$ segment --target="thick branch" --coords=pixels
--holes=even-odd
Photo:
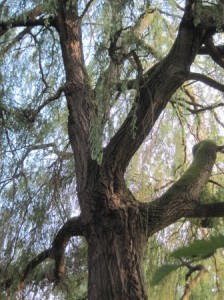
[[[67,245],[69,241],[72,236],[86,236],[86,226],[83,225],[80,217],[73,217],[66,222],[61,228],[56,235],[52,244],[50,248],[42,252],[29,262],[26,267],[20,280],[18,288],[23,288],[23,287],[28,276],[35,268],[47,259],[55,259],[55,269],[54,273],[56,281],[59,281],[63,275],[65,262],[64,257],[64,252]],[[13,284],[16,278],[11,278],[4,281],[0,282],[0,286],[4,289],[9,289]]]
[[[137,89],[138,93],[134,104],[126,120],[112,139],[105,150],[104,155],[104,161],[106,166],[112,169],[109,171],[113,174],[120,174],[121,178],[130,160],[147,135],[148,135],[170,98],[179,86],[180,87],[187,78],[188,70],[193,61],[202,42],[203,32],[191,24],[193,20],[191,13],[191,7],[189,3],[186,9],[184,17],[176,40],[169,54],[159,63],[144,75]],[[107,165],[110,161],[110,166]]]
[[[216,217],[224,217],[224,204],[223,202],[219,202],[217,203],[206,203],[208,204],[199,203],[195,204],[195,206],[188,210],[186,210],[185,216],[189,218],[193,218]]]
[[[37,266],[43,262],[48,258],[52,258],[51,255],[51,249],[48,249],[42,252],[29,262],[25,270],[20,282],[19,287],[19,288],[23,288],[25,283],[25,281],[28,276]],[[13,284],[13,279],[12,282]]]
[[[80,217],[73,217],[66,222],[58,232],[53,242],[51,247],[47,250],[43,252],[31,261],[27,266],[23,275],[21,282],[23,284],[29,273],[34,270],[36,266],[43,262],[45,259],[50,258],[55,260],[55,273],[54,271],[56,281],[60,280],[64,273],[65,262],[64,257],[64,252],[67,245],[69,241],[72,236],[81,236],[85,235],[85,227],[82,225]]]
[[[49,25],[55,26],[55,18],[52,16],[44,16],[44,14],[39,7],[35,7],[35,8],[22,14],[22,15],[16,17],[12,19],[10,19],[6,22],[1,22],[0,20],[0,36],[4,35],[9,29],[19,27],[25,27],[42,26],[46,26],[46,24],[51,24]]]
[[[85,228],[85,227],[81,222],[81,221],[80,217],[73,217],[65,223],[61,229],[58,232],[52,244],[51,250],[51,254],[52,256],[55,260],[55,278],[58,282],[60,280],[64,273],[65,261],[64,256],[64,252],[67,245],[69,241],[72,236],[82,236],[86,235]]]
[[[208,48],[204,46],[203,46],[199,49],[198,54],[199,55],[210,55],[210,52]],[[224,57],[224,45],[219,45],[215,46],[217,51],[218,51],[220,56],[223,57]]]
[[[218,64],[220,67],[224,68],[224,63],[220,54],[219,51],[214,44],[213,39],[213,38],[214,37],[210,36],[205,39],[204,43],[208,50],[209,55],[210,55],[214,62]]]
[[[89,163],[91,160],[90,136],[92,124],[94,124],[93,118],[95,113],[95,106],[93,102],[93,93],[85,66],[83,51],[81,32],[81,21],[78,15],[77,1],[64,1],[60,0],[58,3],[58,14],[57,25],[59,33],[63,59],[65,68],[67,82],[71,83],[69,88],[65,93],[68,106],[69,115],[68,120],[68,131],[69,137],[74,154],[76,166],[77,190],[79,194],[85,190],[88,179],[88,174]],[[81,211],[88,211],[86,206],[84,210],[84,202],[80,200]]]
[[[23,19],[18,19],[7,22],[0,22],[0,36],[4,35],[9,29],[19,27],[27,27],[42,26],[46,26],[46,24],[50,24],[53,25],[55,20],[54,19],[53,17],[45,18],[46,17],[42,17],[38,19],[29,19],[29,18],[25,20]]]
[[[148,204],[142,204],[142,214],[146,219],[146,231],[150,236],[155,233],[173,223],[183,217],[207,217],[207,213],[210,216],[224,216],[224,202],[219,206],[212,204],[210,207],[199,202],[201,194],[209,180],[213,166],[215,162],[217,152],[223,152],[224,146],[218,146],[212,141],[206,140],[196,144],[193,148],[193,152],[194,158],[192,163],[188,169],[177,182],[172,185],[160,198]]]

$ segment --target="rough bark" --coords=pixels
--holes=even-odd
[[[112,299],[147,299],[147,297],[144,289],[143,270],[142,266],[143,262],[144,247],[146,242],[146,237],[142,233],[140,215],[137,207],[122,207],[124,208],[119,208],[108,216],[102,215],[100,219],[96,219],[95,223],[91,227],[91,232],[87,239],[88,243],[88,262],[89,278],[88,299]]]
[[[188,79],[190,67],[197,53],[203,42],[205,32],[202,28],[193,26],[193,10],[191,1],[187,4],[184,16],[180,26],[177,38],[169,54],[158,64],[144,74],[139,81],[138,93],[134,104],[126,120],[104,150],[101,167],[91,160],[91,146],[89,141],[94,111],[94,97],[90,87],[84,65],[80,25],[80,20],[77,14],[77,7],[66,5],[66,1],[59,0],[57,26],[60,37],[68,87],[66,93],[69,112],[68,131],[75,158],[77,179],[77,186],[81,210],[81,217],[88,226],[86,238],[88,243],[88,264],[89,276],[88,299],[147,299],[144,287],[142,264],[144,247],[149,236],[186,215],[188,210],[195,206],[200,194],[208,179],[215,160],[216,148],[214,143],[206,144],[208,153],[204,154],[209,161],[203,169],[204,164],[196,162],[196,157],[190,169],[196,170],[198,177],[202,176],[197,185],[189,179],[192,175],[191,170],[166,193],[161,198],[150,204],[143,205],[138,203],[127,189],[125,184],[124,173],[130,160],[152,128],[161,113],[175,91]],[[133,135],[133,114],[136,114],[135,131]]]
[[[130,160],[151,130],[153,126],[175,91],[179,87],[188,79],[188,74],[192,63],[196,56],[198,50],[203,42],[205,32],[203,29],[194,27],[192,13],[190,4],[186,6],[186,10],[182,22],[181,22],[178,34],[174,44],[169,53],[163,60],[148,71],[145,74],[140,81],[139,90],[135,103],[126,120],[116,134],[111,140],[105,151],[104,157],[106,162],[111,161],[111,172],[119,174],[124,172]],[[133,138],[133,127],[132,123],[134,114],[136,114],[135,133]]]
[[[66,83],[63,87],[68,105],[68,132],[71,145],[74,153],[78,195],[81,211],[79,219],[81,226],[77,225],[77,219],[66,223],[58,233],[50,249],[40,254],[38,263],[52,256],[56,262],[56,278],[60,279],[64,266],[64,250],[70,237],[74,235],[84,235],[88,244],[88,264],[89,276],[88,299],[136,299],[147,299],[144,287],[142,264],[144,250],[148,237],[183,217],[197,217],[224,216],[224,207],[223,203],[204,205],[199,202],[201,193],[209,179],[216,156],[216,152],[220,150],[213,141],[207,141],[200,144],[194,149],[194,160],[188,171],[163,195],[155,201],[145,204],[138,203],[126,186],[124,178],[125,171],[132,157],[151,130],[173,94],[184,82],[193,76],[190,72],[190,67],[201,47],[206,36],[206,29],[201,26],[195,27],[193,22],[195,5],[195,1],[186,1],[186,7],[175,42],[168,55],[159,63],[138,78],[138,92],[132,108],[123,124],[103,151],[103,157],[101,166],[91,159],[91,148],[90,137],[93,120],[97,115],[94,105],[94,96],[85,67],[83,56],[81,28],[81,19],[78,15],[77,1],[58,0],[58,8],[57,15],[50,24],[57,29],[60,39],[66,78]],[[27,26],[44,25],[44,19],[27,20]],[[7,31],[7,25],[0,22],[0,34]],[[134,113],[136,120],[133,132],[133,117]],[[34,260],[32,265],[36,266],[38,260]],[[31,263],[27,268],[28,273],[30,269]],[[15,27],[22,24],[15,23]]]
[[[199,202],[200,196],[208,181],[216,158],[216,154],[219,149],[213,141],[207,140],[201,142],[194,146],[193,150],[194,156],[193,162],[189,168],[176,183],[175,183],[158,199],[148,204],[141,204],[142,215],[146,216],[145,219],[148,223],[146,226],[149,236],[171,224],[183,217],[193,217],[193,213],[201,206],[205,209],[206,205],[204,206]]]
[[[91,147],[89,141],[90,133],[92,124],[91,120],[94,113],[93,94],[89,83],[89,79],[85,69],[82,46],[81,27],[81,20],[78,15],[78,5],[68,1],[59,0],[58,3],[58,17],[56,23],[59,34],[66,76],[67,87],[65,93],[67,101],[69,114],[68,119],[68,133],[74,155],[77,180],[77,190],[79,197],[79,201],[82,212],[86,219],[90,219],[90,198],[87,187],[90,176],[88,175],[91,171]]]

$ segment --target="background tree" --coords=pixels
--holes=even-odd
[[[222,201],[222,178],[210,178],[217,154],[223,151],[221,135],[224,127],[221,118],[223,83],[223,45],[218,43],[222,36],[223,24],[223,2],[191,1],[86,1],[11,1],[0,2],[1,70],[0,127],[1,149],[1,264],[0,268],[2,297],[17,293],[22,297],[54,294],[60,300],[67,288],[68,297],[76,299],[83,294],[87,269],[83,265],[85,248],[87,248],[88,282],[88,299],[147,299],[147,294],[143,278],[143,260],[148,238],[153,237],[155,245],[165,241],[168,231],[160,231],[184,218],[211,218],[224,216],[224,205]],[[190,147],[197,141],[215,136],[217,143],[207,140],[194,147],[194,159],[187,171]],[[219,155],[213,172],[223,174]],[[198,227],[191,222],[183,225],[185,229]],[[201,196],[209,180],[208,192]],[[69,259],[65,265],[65,256]]]

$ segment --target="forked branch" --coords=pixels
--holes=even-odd
[[[138,86],[138,91],[132,107],[126,119],[117,132],[110,141],[104,152],[103,165],[107,168],[117,177],[122,178],[128,164],[135,153],[151,130],[173,94],[188,78],[188,72],[193,61],[202,42],[203,31],[197,29],[193,26],[192,5],[195,1],[187,1],[187,3],[185,11],[176,40],[168,55],[156,65],[149,70],[145,72],[143,77]],[[175,74],[172,72],[175,68]]]

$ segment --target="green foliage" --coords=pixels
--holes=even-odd
[[[170,274],[170,273],[175,271],[181,267],[181,264],[177,265],[179,264],[174,265],[176,264],[170,265],[167,264],[162,266],[155,272],[151,282],[152,285],[156,285],[160,283],[164,278]]]
[[[152,278],[151,283],[154,286],[159,284],[168,276],[170,276],[170,273],[188,265],[193,262],[206,259],[214,255],[217,250],[224,247],[224,238],[223,234],[218,236],[214,236],[206,240],[197,240],[188,246],[181,247],[170,254],[170,257],[178,260],[181,262],[178,264],[164,264],[155,271]]]
[[[176,250],[171,254],[171,257],[177,258],[179,259],[184,258],[194,260],[204,259],[209,257],[213,255],[217,249],[222,248],[224,247],[224,236],[215,236],[217,237],[212,237],[208,240],[197,240],[192,244],[186,247],[183,247]]]
[[[70,216],[78,213],[73,154],[68,140],[67,129],[67,107],[63,96],[49,103],[38,113],[33,123],[30,118],[45,101],[55,94],[60,86],[66,82],[59,39],[57,31],[49,26],[49,17],[56,13],[57,1],[24,0],[20,1],[9,0],[0,2],[0,10],[1,22],[21,18],[25,20],[30,17],[30,11],[37,6],[42,12],[42,16],[46,17],[45,26],[31,27],[27,33],[23,33],[24,28],[13,28],[0,37],[0,159],[0,249],[0,277],[8,278],[15,273],[20,275],[28,260],[32,258],[50,245],[58,229]],[[83,44],[86,67],[95,96],[96,115],[92,125],[90,141],[92,146],[92,158],[101,162],[103,148],[121,125],[129,112],[133,103],[135,103],[132,119],[133,136],[135,135],[136,117],[138,106],[135,102],[137,85],[131,90],[127,90],[128,82],[139,75],[139,67],[130,52],[135,50],[144,72],[165,56],[173,44],[182,13],[173,0],[165,1],[107,1],[94,1],[82,21]],[[219,138],[221,143],[223,133],[222,112],[217,109],[191,114],[191,110],[222,102],[223,94],[206,89],[203,84],[189,82],[178,90],[129,166],[126,175],[127,184],[139,201],[148,202],[161,195],[187,168],[191,159],[191,147],[201,138]],[[157,283],[168,275],[167,282],[162,281],[164,289],[157,289],[148,285],[148,290],[153,299],[171,299],[177,287],[182,286],[183,271],[179,264],[169,265],[169,253],[175,248],[202,236],[201,228],[192,223],[178,223],[157,235],[150,243],[145,264],[146,283],[152,282],[151,273],[159,264],[165,264],[153,280]],[[70,243],[66,252],[67,261],[65,279],[61,286],[52,290],[52,285],[42,279],[43,274],[51,275],[49,270],[53,270],[53,262],[49,261],[35,271],[34,281],[28,287],[26,297],[38,295],[44,299],[77,299],[86,297],[87,280],[86,243],[78,239]],[[216,250],[223,246],[214,238],[213,243],[198,242],[187,250],[186,258],[197,259],[216,253],[221,267],[222,258]],[[215,67],[207,57],[198,56],[193,68],[223,82],[223,70]],[[210,183],[209,193],[202,195],[201,199],[204,203],[223,200],[223,191]],[[223,185],[223,159],[220,153],[212,178]],[[202,8],[197,0],[198,16],[195,17],[195,27],[200,24]],[[219,219],[212,230],[218,235],[223,226],[223,221]],[[112,41],[116,41],[116,49],[112,60],[108,50]],[[84,10],[86,1],[68,1],[79,5],[79,14]],[[203,244],[208,251],[203,252]],[[118,83],[122,88],[117,91]],[[185,250],[179,250],[182,256]],[[214,264],[210,268],[216,270]],[[210,282],[209,289],[213,288]],[[116,37],[120,30],[120,36]]]
[[[209,3],[209,1],[196,1],[195,7],[194,24],[196,27],[202,23],[205,22],[214,22],[217,27],[217,31],[222,31],[222,27],[223,9],[223,3],[222,5],[221,1],[215,1],[215,3]],[[204,4],[202,3],[205,2]]]

